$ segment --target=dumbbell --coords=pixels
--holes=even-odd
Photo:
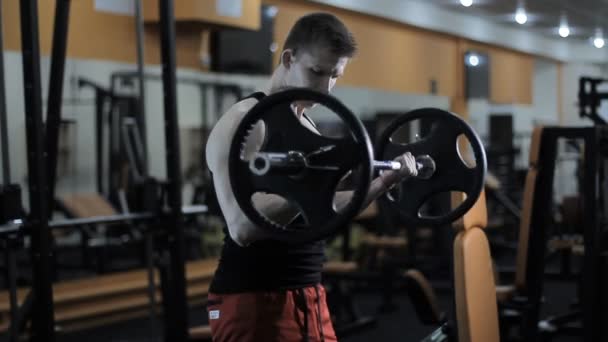
[[[298,173],[305,169],[328,170],[337,170],[337,167],[329,165],[310,164],[305,154],[299,151],[290,151],[286,153],[264,152],[256,152],[249,162],[249,168],[252,173],[258,176],[266,175],[271,170],[279,170],[290,173]],[[436,169],[435,161],[428,155],[416,156],[416,165],[418,172],[417,178],[422,179],[430,179],[433,175]],[[380,161],[374,160],[372,165],[375,170],[400,170],[402,166],[398,161]]]

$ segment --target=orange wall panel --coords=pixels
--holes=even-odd
[[[174,13],[177,21],[192,21],[227,26],[236,27],[245,29],[256,30],[260,28],[260,0],[241,0],[242,8],[240,17],[234,17],[218,15],[216,4],[216,0],[179,0],[174,2]],[[144,0],[144,20],[147,22],[159,22],[158,0]]]
[[[71,8],[68,39],[68,56],[72,58],[95,59],[134,63],[136,59],[136,38],[134,17],[103,12],[94,10],[94,0],[79,0],[71,2]],[[177,62],[180,67],[198,67],[198,56],[200,45],[201,29],[179,24],[176,30]],[[2,1],[5,35],[5,49],[10,50],[21,50],[20,35],[19,3],[15,1]],[[55,2],[48,0],[39,1],[39,16],[40,50],[42,55],[50,55],[54,20]],[[145,63],[159,64],[160,60],[160,43],[158,27],[147,25],[145,33]]]
[[[510,103],[527,104],[532,104],[532,91],[533,85],[534,63],[535,57],[527,54],[488,45],[468,42],[465,47],[467,49],[482,51],[488,53],[490,60],[490,99],[492,103],[506,104]]]
[[[340,83],[348,85],[374,88],[383,90],[425,94],[429,93],[431,80],[436,80],[439,95],[452,96],[457,85],[453,76],[456,67],[454,55],[457,51],[457,42],[455,38],[406,26],[395,22],[344,10],[303,1],[275,0],[263,0],[263,3],[278,6],[279,10],[275,22],[275,39],[280,45],[284,41],[291,27],[300,16],[319,10],[330,12],[340,17],[353,33],[358,43],[359,53],[352,61]],[[279,51],[275,55],[275,64],[279,59]]]
[[[452,98],[464,96],[463,66],[462,55],[466,49],[478,49],[489,52],[491,59],[491,101],[498,103],[532,103],[532,81],[534,66],[534,57],[529,55],[493,46],[471,42],[457,37],[431,32],[392,21],[302,0],[258,0],[265,4],[277,6],[279,10],[275,19],[275,41],[281,45],[293,23],[301,16],[314,11],[327,11],[338,15],[353,32],[359,44],[359,53],[352,61],[340,84],[400,92],[429,94],[431,79],[436,81],[438,94]],[[95,11],[93,0],[72,1],[68,49],[68,57],[107,60],[135,63],[136,57],[134,17]],[[179,22],[176,26],[177,66],[201,69],[200,54],[208,53],[204,37],[208,36],[208,29],[199,24]],[[20,50],[19,1],[3,1],[5,47],[9,50]],[[39,19],[41,54],[50,55],[55,2],[50,0],[39,1]],[[160,59],[158,24],[147,24],[145,34],[145,62],[159,65]],[[243,11],[247,12],[254,1],[243,0]],[[202,6],[210,6],[208,0],[196,0]],[[156,4],[158,0],[145,0],[148,8],[152,4]],[[278,64],[279,52],[274,54],[274,62]],[[177,1],[176,13],[182,9]]]

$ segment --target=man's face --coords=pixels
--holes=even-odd
[[[342,76],[349,59],[348,57],[343,57],[337,56],[330,51],[330,49],[316,47],[318,48],[302,49],[294,55],[289,53],[289,60],[285,82],[288,87],[304,87],[328,94],[334,86],[338,78]],[[309,107],[313,104],[307,104],[306,107]]]

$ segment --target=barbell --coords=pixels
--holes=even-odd
[[[361,121],[341,102],[333,96],[302,88],[282,91],[263,98],[246,114],[237,127],[229,150],[228,169],[230,182],[238,205],[253,223],[271,232],[274,239],[296,243],[320,240],[335,234],[339,229],[347,227],[349,221],[361,211],[374,174],[378,170],[400,169],[401,165],[393,159],[406,152],[411,152],[416,158],[419,176],[408,178],[395,187],[390,196],[384,198],[399,212],[405,223],[413,225],[442,225],[456,220],[472,207],[482,190],[486,171],[486,157],[481,141],[471,127],[456,115],[439,109],[425,108],[403,114],[390,124],[380,139],[375,154],[368,135]],[[293,112],[292,102],[315,102],[329,109],[339,117],[347,128],[347,135],[338,138],[321,135],[304,126]],[[278,223],[255,208],[253,197],[257,193],[274,194],[283,197],[299,210],[299,218],[288,223]],[[463,191],[468,198],[454,210],[439,216],[424,216],[420,210],[432,195],[449,191]],[[393,141],[392,136],[403,125],[417,119],[432,119],[432,127],[428,135],[417,141],[406,144]],[[349,203],[340,209],[336,208],[333,201],[340,183],[349,174],[354,187]],[[260,149],[251,154],[244,153],[249,135],[260,121],[264,124],[264,136]],[[463,161],[456,141],[460,135],[467,136],[477,163],[469,168]],[[374,155],[380,156],[382,160],[375,160]]]
[[[317,165],[310,162],[308,156],[299,151],[289,151],[285,153],[267,152],[255,152],[249,163],[249,168],[252,173],[258,176],[263,176],[272,170],[290,173],[295,175],[309,169],[317,169],[336,170],[337,166],[327,165]],[[426,154],[415,158],[416,160],[416,166],[418,173],[416,177],[423,179],[429,179],[435,171],[435,164],[432,158]],[[403,167],[399,161],[383,161],[373,160],[372,165],[374,171],[391,170],[399,170]]]

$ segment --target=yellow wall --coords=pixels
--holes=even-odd
[[[510,103],[531,104],[534,57],[529,55],[501,48],[476,43],[456,37],[424,30],[380,18],[300,0],[263,0],[263,3],[278,6],[279,10],[275,25],[277,42],[283,42],[290,28],[299,17],[307,13],[320,10],[327,11],[338,15],[353,32],[359,45],[359,53],[348,68],[342,83],[355,86],[363,86],[392,91],[425,94],[429,93],[431,80],[437,81],[438,95],[449,96],[452,100],[451,110],[467,117],[467,109],[464,91],[464,74],[463,55],[469,48],[487,52],[490,57],[490,77],[491,81],[490,100],[495,103]],[[278,62],[278,52],[275,56],[275,62]]]
[[[532,94],[534,67],[534,56],[529,55],[493,46],[470,42],[466,42],[463,49],[472,50],[488,53],[490,60],[490,93],[492,102],[502,104],[515,103],[528,104],[532,103]]]
[[[134,17],[94,11],[94,0],[77,0],[71,2],[71,8],[68,41],[68,56],[74,58],[109,60],[124,62],[136,62],[135,29]],[[179,25],[176,31],[177,61],[180,66],[187,67],[197,67],[201,33],[200,29],[189,25]],[[19,1],[2,1],[5,38],[5,48],[9,50],[21,50],[20,34]],[[52,36],[55,7],[55,1],[47,0],[39,0],[39,25],[41,54],[49,56],[52,43]],[[159,47],[160,41],[157,26],[147,26],[145,35],[146,63],[158,64],[160,60],[160,52]]]
[[[218,15],[216,0],[179,0],[174,2],[174,13],[176,20],[180,21],[201,22],[211,23],[217,25],[222,25],[247,29],[256,30],[260,28],[260,0],[248,0],[242,1],[241,17],[223,16]],[[159,22],[159,11],[158,0],[144,0],[144,20],[147,22]]]
[[[336,13],[354,33],[359,45],[359,52],[349,67],[341,84],[374,88],[383,90],[425,94],[429,93],[431,80],[436,80],[438,94],[452,98],[453,110],[466,115],[466,103],[464,99],[463,52],[472,48],[488,51],[491,59],[491,101],[498,103],[532,103],[532,81],[534,57],[523,53],[472,42],[456,37],[415,28],[391,21],[301,0],[262,0],[262,3],[278,6],[275,28],[275,41],[281,45],[291,26],[300,16],[310,12],[322,10]],[[68,57],[133,62],[136,58],[134,18],[94,11],[93,0],[72,1],[68,50]],[[200,54],[207,49],[202,38],[206,32],[203,25],[189,23],[177,23],[177,62],[180,67],[200,68]],[[8,50],[20,50],[18,1],[3,1],[5,45]],[[39,5],[41,53],[49,55],[51,44],[54,8],[55,2],[51,0],[40,0]],[[147,24],[145,37],[146,63],[158,64],[160,60],[158,26],[154,24]],[[146,0],[146,4],[157,3],[152,0]],[[278,53],[274,60],[278,63]]]
[[[354,34],[359,46],[359,53],[348,68],[341,83],[356,86],[363,86],[386,90],[413,93],[429,93],[431,79],[436,79],[438,86],[438,94],[453,97],[457,86],[453,71],[457,68],[455,56],[457,49],[457,43],[455,38],[413,28],[378,18],[302,1],[274,0],[263,0],[264,3],[278,6],[279,10],[275,23],[276,41],[282,43],[294,22],[302,15],[321,9],[338,15]],[[275,62],[278,62],[278,52],[275,57]]]

